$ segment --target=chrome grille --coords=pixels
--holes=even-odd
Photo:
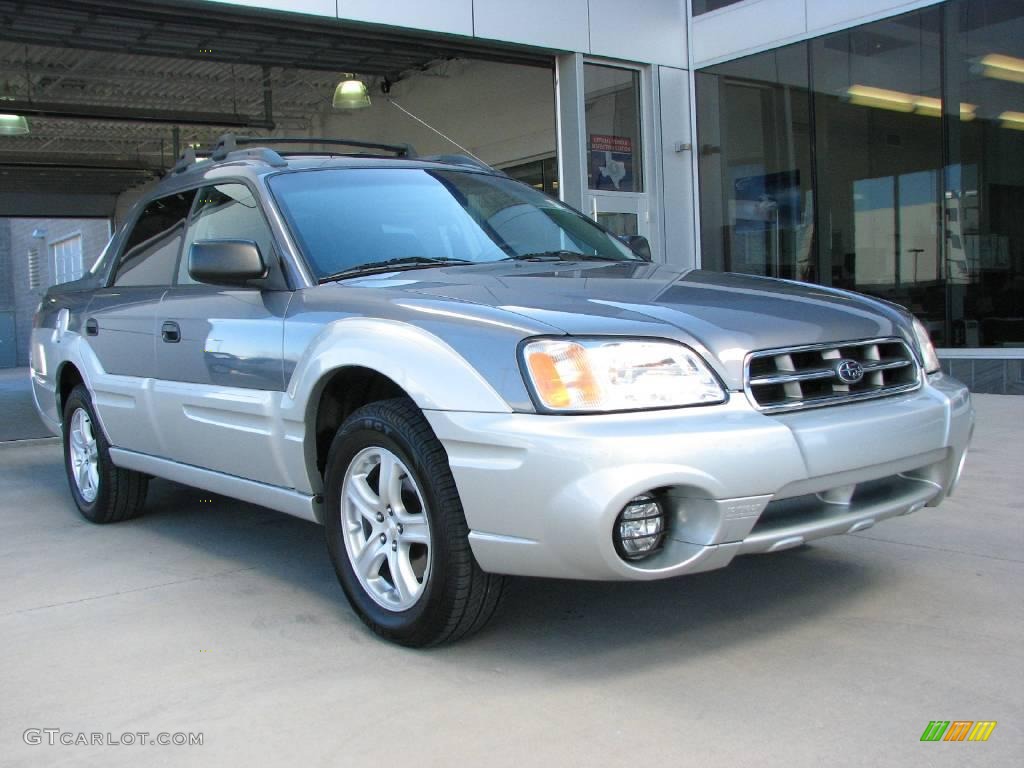
[[[753,352],[747,357],[745,375],[746,392],[754,405],[765,412],[785,411],[832,405],[890,395],[913,390],[920,386],[919,368],[913,353],[902,340],[893,338],[803,346]],[[858,370],[863,376],[856,378]]]

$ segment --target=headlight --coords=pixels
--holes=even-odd
[[[941,366],[934,347],[930,338],[929,332],[921,321],[915,317],[913,320],[913,326],[917,344],[921,354],[922,360],[926,373],[934,373],[940,370]]]
[[[524,371],[538,404],[548,411],[567,412],[619,411],[720,403],[726,399],[725,393],[712,372],[698,355],[683,345],[671,342],[628,339],[540,339],[524,344],[521,350]]]

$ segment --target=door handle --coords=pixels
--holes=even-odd
[[[97,336],[99,331],[98,321],[94,318],[89,318],[85,324],[85,332],[87,336]]]
[[[171,321],[167,321],[162,324],[161,334],[163,341],[169,343],[178,343],[181,339],[180,327],[177,322]]]

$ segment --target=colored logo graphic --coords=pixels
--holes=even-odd
[[[997,721],[930,721],[921,736],[921,741],[987,741],[997,725]]]

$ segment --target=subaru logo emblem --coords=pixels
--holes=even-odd
[[[849,359],[841,359],[835,366],[835,371],[838,378],[845,384],[855,384],[861,381],[864,376],[864,369],[861,363],[855,360]]]

